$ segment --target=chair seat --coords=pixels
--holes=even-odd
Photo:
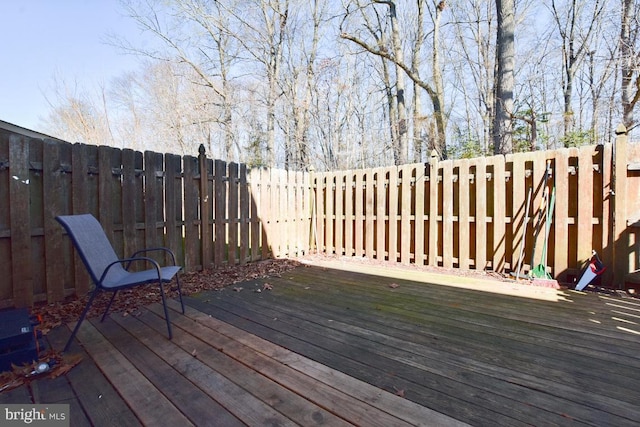
[[[128,272],[124,275],[114,280],[106,280],[100,285],[106,290],[115,290],[137,285],[148,283],[158,283],[158,277],[156,268],[137,272]],[[182,267],[177,266],[166,266],[160,268],[161,280],[163,282],[170,282]]]

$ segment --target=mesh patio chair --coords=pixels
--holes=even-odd
[[[172,331],[163,284],[171,282],[175,278],[183,315],[185,311],[179,280],[177,274],[181,267],[176,265],[174,253],[169,249],[164,247],[143,249],[134,253],[131,257],[119,259],[107,237],[101,225],[93,215],[87,214],[60,216],[55,218],[66,230],[90,275],[95,285],[87,303],[63,351],[67,351],[87,314],[96,296],[103,291],[114,292],[100,321],[104,320],[118,291],[141,285],[155,283],[159,285],[168,332],[168,338],[172,340]],[[140,255],[154,251],[162,251],[169,254],[173,265],[161,267],[154,259]],[[128,271],[133,263],[151,264],[152,268],[142,271]]]

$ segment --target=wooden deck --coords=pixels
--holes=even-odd
[[[0,394],[0,403],[71,403],[72,425],[208,425],[219,426],[322,425],[331,426],[454,425],[467,424],[479,426],[559,425],[630,426],[640,423],[640,300],[537,288],[527,286],[430,275],[424,272],[337,263],[296,268],[279,278],[249,282],[186,299],[189,307],[186,317],[173,312],[174,340],[168,342],[161,307],[152,306],[137,317],[116,315],[104,322],[85,322],[72,351],[87,351],[84,362],[59,379],[34,381],[31,386]],[[64,343],[66,328],[49,337],[59,349]],[[484,292],[488,287],[503,293]]]

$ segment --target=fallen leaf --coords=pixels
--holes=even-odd
[[[394,386],[395,394],[400,397],[404,398],[405,396],[405,391],[403,389],[399,389]]]
[[[243,290],[243,288],[241,287],[235,287],[232,289],[236,292],[239,292]]]
[[[268,283],[264,283],[263,288],[265,290],[272,290],[273,288],[273,286],[272,285]]]
[[[390,288],[394,289],[399,287],[400,286],[396,283],[392,283],[388,285]]]

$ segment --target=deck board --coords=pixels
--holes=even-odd
[[[132,427],[141,426],[140,422],[110,383],[103,375],[95,363],[75,341],[70,348],[70,353],[83,355],[82,362],[69,371],[64,377],[73,390],[77,403],[70,402],[71,407],[75,408],[79,406],[82,410],[70,410],[70,422],[72,426],[83,425],[87,422],[91,425],[117,425],[125,427]],[[70,334],[70,330],[65,327],[59,327],[47,334],[47,340],[50,346],[57,349],[63,348]],[[52,403],[52,397],[43,395],[43,403]]]
[[[89,322],[84,322],[76,335],[79,340],[101,370],[132,409],[143,425],[193,425],[185,415],[148,379],[116,347]]]
[[[127,330],[114,322],[95,322],[94,326],[104,335],[110,337],[111,344],[128,359],[141,374],[153,384],[155,388],[162,391],[162,395],[169,399],[179,412],[185,416],[196,426],[206,425],[210,423],[214,425],[239,426],[243,424],[223,407],[213,399],[201,399],[202,390],[200,389],[181,373],[174,368],[164,359],[155,353],[151,349],[138,340],[130,339],[139,336],[130,334]],[[172,351],[185,353],[180,349],[172,346]],[[172,415],[163,413],[159,415],[164,419]],[[152,348],[156,343],[151,343]]]

